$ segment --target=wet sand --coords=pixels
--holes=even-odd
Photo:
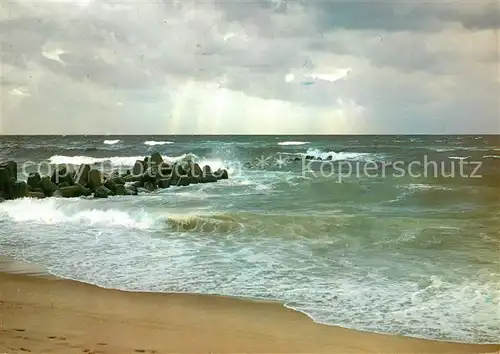
[[[369,333],[316,324],[303,314],[287,309],[276,303],[258,302],[215,296],[127,292],[102,288],[82,283],[45,276],[40,268],[0,258],[0,353],[117,353],[356,353],[483,353],[500,351],[500,345],[483,345],[459,344]]]

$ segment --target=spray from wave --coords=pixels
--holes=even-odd
[[[91,165],[104,164],[109,164],[113,166],[133,166],[137,160],[142,160],[145,158],[141,156],[119,157],[105,157],[101,158],[89,156],[73,156],[59,155],[55,155],[48,159],[49,163],[53,164],[68,165],[76,165],[87,164]]]
[[[132,167],[137,160],[143,160],[145,156],[130,156],[122,157],[118,156],[112,157],[73,156],[58,155],[53,155],[48,160],[49,164],[62,165],[71,165],[78,166],[82,164],[87,164],[92,166],[99,165],[109,166],[113,168],[127,167]],[[214,172],[218,169],[226,169],[229,175],[233,175],[237,173],[241,170],[241,164],[239,161],[225,160],[224,158],[216,157],[203,158],[191,153],[187,153],[177,156],[173,156],[163,155],[162,158],[168,163],[190,162],[197,163],[201,166],[208,165]]]
[[[112,166],[133,166],[137,160],[143,160],[145,156],[128,156],[102,157],[80,156],[53,155],[48,160],[50,164],[61,164],[74,165],[87,164],[91,165],[102,164],[108,164]],[[179,162],[183,161],[188,162],[192,161],[195,162],[202,160],[196,154],[189,153],[178,156],[171,156],[165,155],[161,157],[168,162]]]

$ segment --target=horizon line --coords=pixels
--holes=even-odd
[[[332,134],[287,134],[283,133],[277,134],[250,134],[240,133],[198,134],[134,134],[130,133],[104,134],[100,133],[60,134],[50,134],[28,133],[21,134],[7,133],[8,134],[2,133],[0,137],[27,136],[51,136],[55,137],[74,136],[91,136],[108,137],[129,136],[146,137],[144,136],[164,137],[181,136],[185,137],[194,136],[291,136],[295,137],[302,136],[339,136],[337,137],[344,136],[492,136],[492,137],[496,136],[500,137],[500,133],[413,133],[354,133]]]

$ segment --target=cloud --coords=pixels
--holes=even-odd
[[[499,102],[499,10],[495,2],[425,2],[389,1],[384,2],[224,1],[182,2],[123,1],[118,2],[86,1],[43,2],[10,1],[0,11],[2,78],[2,101],[1,132],[5,134],[100,134],[302,134],[388,133],[401,134],[434,133],[500,133]]]

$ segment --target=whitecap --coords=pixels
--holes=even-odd
[[[52,164],[62,164],[76,165],[87,164],[91,165],[100,164],[109,164],[113,166],[133,166],[136,160],[144,160],[143,156],[117,157],[105,157],[101,158],[89,156],[76,156],[54,155],[47,160]]]
[[[322,160],[328,159],[332,161],[342,161],[346,160],[363,161],[376,161],[377,159],[375,154],[369,153],[342,152],[328,151],[326,152],[319,149],[309,148],[305,153],[301,154],[307,156],[311,156],[318,159],[324,159]]]
[[[415,183],[413,184],[403,185],[402,187],[398,187],[411,191],[434,190],[445,190],[449,191],[453,189],[452,188],[440,185]]]
[[[100,164],[108,164],[112,166],[133,166],[137,160],[144,160],[144,156],[123,156],[105,157],[101,157],[83,156],[85,155],[77,156],[55,155],[48,159],[51,164],[65,164],[74,165],[87,164],[91,165]],[[163,159],[168,162],[189,161],[193,161],[199,158],[194,154],[189,153],[178,156],[162,156]]]
[[[145,141],[144,144],[150,146],[158,146],[170,144],[171,144],[175,143],[171,141],[157,141],[151,140],[153,141]]]
[[[144,160],[144,156],[121,156],[107,157],[77,156],[55,155],[49,158],[48,160],[50,164],[63,165],[79,165],[83,164],[94,165],[106,165],[116,167],[130,167],[134,165],[137,160]],[[234,175],[241,171],[241,164],[237,161],[225,161],[219,158],[202,158],[192,153],[188,153],[177,156],[171,156],[163,155],[162,157],[164,161],[169,163],[184,162],[196,162],[201,166],[208,165],[214,171],[221,169],[226,169],[229,175]]]
[[[116,144],[120,142],[119,138],[118,140],[104,140],[103,143],[107,145],[112,145]]]
[[[283,142],[278,142],[277,145],[284,146],[289,146],[302,145],[309,144],[309,142],[303,141],[281,141]]]
[[[61,199],[55,198],[42,199],[24,198],[5,202],[0,205],[0,212],[15,222],[30,222],[40,224],[59,224],[68,223],[82,225],[118,226],[122,227],[141,229],[147,229],[153,226],[156,220],[150,214],[138,212],[130,213],[122,210],[112,209],[100,209],[90,208],[84,209],[80,198]],[[78,200],[81,203],[73,203]]]
[[[431,148],[431,150],[433,150],[437,152],[447,152],[457,150],[454,148]]]

